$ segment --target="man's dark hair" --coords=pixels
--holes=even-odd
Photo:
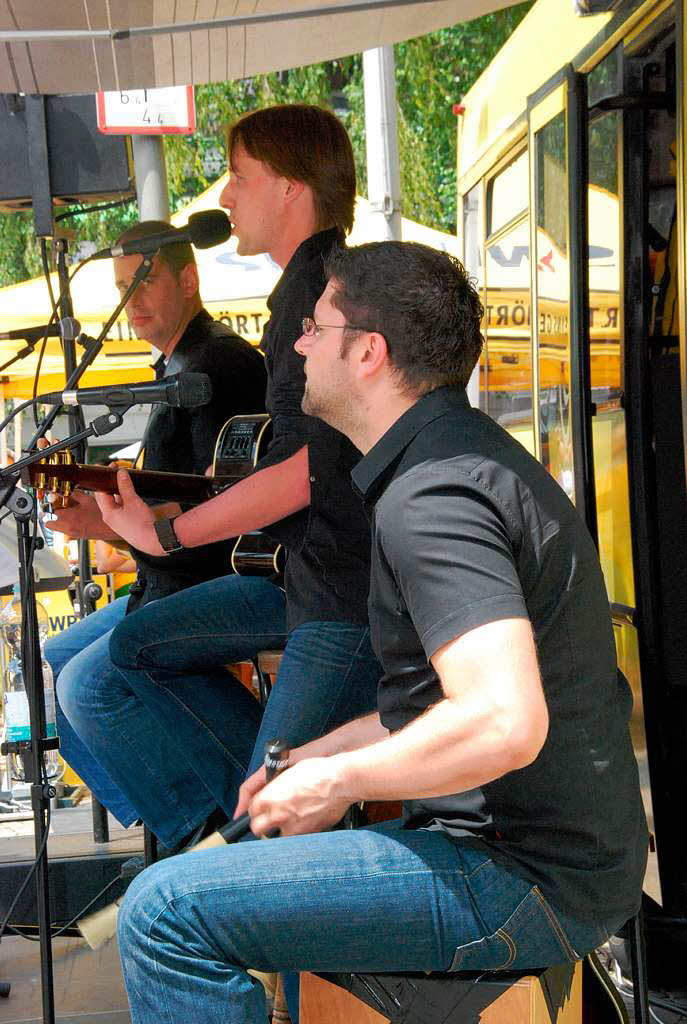
[[[182,269],[190,263],[195,264],[195,256],[190,242],[180,241],[160,247],[159,257],[171,270],[177,280]],[[115,245],[136,240],[170,230],[171,226],[168,222],[153,220],[147,220],[138,223],[125,230],[116,240]]]
[[[478,294],[462,264],[451,255],[420,244],[387,241],[334,250],[326,263],[327,278],[334,280],[336,288],[330,299],[350,324],[383,334],[387,342],[390,359],[405,391],[413,395],[419,395],[446,385],[465,387],[482,349],[483,340],[480,330],[483,308]],[[355,336],[344,331],[343,355]]]
[[[312,189],[319,230],[336,227],[341,242],[352,228],[355,202],[356,178],[352,147],[344,127],[333,113],[317,106],[302,104],[274,106],[246,114],[228,129],[228,154],[230,166],[237,146],[241,144],[249,156],[267,165],[276,175],[308,185]]]

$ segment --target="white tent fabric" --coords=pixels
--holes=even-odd
[[[266,300],[279,278],[280,268],[266,255],[243,257],[236,255],[236,238],[221,245],[196,252],[202,298],[209,312],[252,342],[258,342],[268,315]],[[110,332],[102,352],[84,378],[83,386],[93,386],[115,379],[121,382],[144,379],[151,361],[149,345],[135,338],[123,313]],[[72,287],[74,313],[87,335],[98,335],[120,298],[115,288],[111,260],[89,263],[75,276]],[[51,307],[45,280],[41,277],[0,289],[0,332],[48,322]],[[457,237],[402,218],[402,238],[407,241],[417,241],[458,255]],[[30,394],[39,348],[34,353],[5,371],[10,382],[3,387],[6,396]],[[216,209],[227,178],[226,174],[170,219],[176,227],[185,225],[190,215],[201,210]],[[63,378],[63,358],[57,339],[49,341],[43,363],[41,391],[58,390]],[[377,225],[366,199],[357,197],[353,230],[348,240],[351,245],[376,240]],[[24,346],[22,341],[0,341],[0,365]],[[57,290],[57,281],[53,274],[53,288]]]
[[[0,92],[41,94],[146,88],[232,80],[332,59],[421,35],[508,6],[512,0],[324,0],[78,0],[54,0],[50,5],[29,0],[0,0]]]

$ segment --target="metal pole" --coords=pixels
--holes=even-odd
[[[168,221],[170,216],[167,178],[162,136],[132,135],[132,143],[139,215],[141,220],[157,220]]]
[[[392,45],[363,52],[364,91],[368,185],[368,195],[378,240],[401,240],[401,221],[400,202],[401,196],[394,53]]]

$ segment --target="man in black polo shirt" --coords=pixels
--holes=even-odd
[[[374,523],[369,622],[385,674],[379,685],[379,710],[293,752],[291,767],[266,786],[262,770],[245,783],[236,813],[248,810],[255,834],[282,834],[270,842],[212,850],[154,867],[134,880],[120,913],[120,947],[134,1024],[148,1020],[164,1005],[171,1020],[250,1022],[264,1018],[264,999],[244,968],[379,971],[531,969],[573,960],[601,943],[638,909],[647,849],[646,827],[628,729],[629,690],[617,671],[608,604],[595,548],[574,507],[546,471],[507,432],[468,404],[464,389],[481,349],[479,300],[460,263],[424,246],[388,242],[342,251],[329,260],[329,282],[296,346],[305,359],[304,409],[343,431],[365,455],[352,474]],[[324,832],[354,800],[404,798],[404,820],[355,831]]]

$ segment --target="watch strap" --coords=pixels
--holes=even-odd
[[[155,521],[154,526],[158,539],[163,549],[167,553],[171,553],[183,550],[183,544],[179,541],[174,528],[174,518],[162,517]]]

